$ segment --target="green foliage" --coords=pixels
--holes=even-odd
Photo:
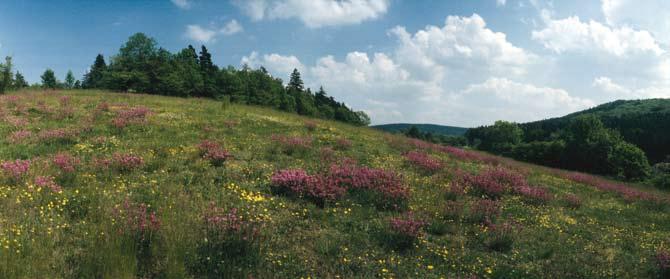
[[[17,71],[15,75],[13,88],[18,89],[20,89],[25,88],[29,86],[23,75],[19,72]]]
[[[501,153],[510,150],[515,145],[520,143],[523,137],[523,130],[518,125],[518,124],[505,121],[496,121],[494,125],[481,129],[471,129],[466,132],[466,137],[473,143],[475,138],[481,140],[477,146],[480,149],[497,153]]]
[[[58,82],[55,75],[54,71],[50,69],[47,69],[41,76],[42,86],[43,88],[48,89],[54,89],[58,88]]]
[[[651,171],[651,168],[647,159],[643,151],[635,146],[624,141],[618,141],[614,146],[612,152],[608,155],[608,160],[612,167],[612,171],[617,177],[628,180],[644,178],[650,175]]]
[[[242,69],[238,70],[230,66],[220,70],[212,61],[212,55],[204,45],[198,54],[192,45],[175,54],[158,47],[156,41],[142,33],[137,33],[129,38],[116,55],[112,57],[111,63],[107,66],[102,55],[97,56],[94,64],[86,75],[82,87],[87,88],[102,88],[126,92],[139,92],[181,97],[204,97],[218,99],[227,96],[235,103],[267,106],[304,115],[336,120],[366,127],[370,122],[370,118],[363,112],[355,111],[327,96],[322,87],[316,96],[310,89],[305,87],[298,70],[294,69],[288,84],[285,88],[282,80],[271,76],[263,66],[254,70],[245,65]]]
[[[0,63],[0,94],[4,93],[4,92],[12,87],[12,60],[9,56],[5,58],[5,63]]]
[[[73,89],[75,86],[75,79],[73,74],[71,70],[68,70],[68,71],[65,78],[65,84],[64,84],[66,89]]]

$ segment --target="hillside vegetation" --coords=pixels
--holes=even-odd
[[[436,145],[337,122],[312,119],[264,108],[200,99],[90,91],[23,91],[0,97],[0,278],[489,278],[635,278],[668,276],[670,235],[668,194],[587,175],[527,165],[477,152]]]
[[[418,128],[422,132],[427,133],[431,133],[434,135],[457,136],[463,136],[468,129],[468,128],[449,126],[430,124],[410,124],[399,123],[395,124],[391,124],[375,125],[371,127],[379,129],[389,132],[396,133],[404,132],[408,130],[413,126]]]

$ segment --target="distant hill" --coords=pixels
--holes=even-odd
[[[670,99],[647,99],[645,100],[620,100],[603,104],[587,110],[577,112],[561,117],[521,124],[526,142],[545,140],[564,127],[574,118],[581,115],[592,114],[600,118],[607,127],[619,131],[625,140],[638,146],[644,151],[651,162],[660,162],[670,154]]]
[[[411,126],[415,126],[422,132],[428,132],[439,135],[456,136],[460,136],[464,135],[468,128],[448,126],[439,125],[431,124],[415,124],[400,123],[396,124],[392,124],[376,125],[371,127],[389,132],[400,132],[408,130]]]

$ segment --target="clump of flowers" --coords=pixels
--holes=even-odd
[[[461,201],[446,201],[444,205],[442,210],[444,219],[451,221],[456,221],[460,220],[463,215],[464,207],[464,203]]]
[[[469,209],[469,217],[471,221],[484,223],[494,221],[501,213],[501,206],[499,201],[492,200],[486,199],[478,200],[471,205]]]
[[[385,170],[358,166],[352,163],[343,163],[345,164],[331,166],[327,176],[331,183],[347,189],[364,203],[372,204],[380,208],[388,209],[389,208],[397,209],[403,207],[406,203],[409,197],[409,189],[404,185],[401,177],[394,172]]]
[[[55,178],[51,176],[40,176],[36,177],[34,182],[36,186],[50,189],[53,192],[58,193],[62,191],[62,188],[55,182]]]
[[[494,157],[495,156],[486,155],[470,151],[467,151],[463,149],[451,146],[435,146],[435,150],[451,155],[451,156],[460,160],[481,162],[487,164],[493,165],[497,165],[500,163],[498,158]]]
[[[448,188],[445,191],[445,198],[448,200],[457,200],[457,199],[465,194],[465,187],[464,185],[461,181],[455,180],[450,183]]]
[[[109,104],[106,102],[104,101],[100,103],[96,106],[96,110],[101,111],[105,111],[103,112],[109,111]]]
[[[197,246],[195,256],[188,265],[192,273],[205,278],[220,278],[224,277],[241,278],[246,277],[244,268],[253,268],[261,258],[260,249],[262,241],[262,224],[251,221],[242,214],[237,208],[225,209],[217,207],[212,203],[203,215],[203,240]]]
[[[305,128],[309,131],[315,131],[318,127],[318,126],[317,122],[310,120],[306,121],[304,123]]]
[[[24,127],[28,124],[28,121],[25,119],[20,117],[12,116],[7,116],[6,118],[5,116],[5,121],[9,124],[17,128]]]
[[[576,209],[582,206],[582,201],[579,197],[579,196],[572,194],[567,194],[564,198],[563,200],[566,205],[570,208]]]
[[[118,112],[116,117],[112,121],[112,125],[120,129],[124,128],[129,125],[134,124],[142,124],[146,123],[146,116],[151,115],[151,110],[145,107],[140,106],[124,110]]]
[[[312,144],[312,137],[289,137],[281,135],[272,135],[271,140],[276,144],[280,151],[288,155],[293,155],[291,154],[306,152],[311,148]]]
[[[442,163],[438,160],[429,156],[428,154],[422,152],[414,151],[410,151],[404,155],[405,159],[411,164],[427,173],[434,173],[438,171],[443,167]]]
[[[31,164],[31,160],[17,160],[13,161],[7,161],[3,162],[0,166],[5,173],[7,175],[15,181],[19,181],[26,175],[29,170]]]
[[[117,169],[121,171],[131,171],[135,169],[139,168],[143,166],[144,162],[143,158],[132,154],[116,153],[113,154],[111,164]]]
[[[25,130],[20,130],[12,133],[7,137],[7,141],[14,144],[20,143],[28,139],[33,135],[31,131]]]
[[[52,161],[55,166],[57,166],[60,171],[66,174],[72,173],[76,171],[75,170],[76,166],[80,164],[80,160],[78,158],[74,157],[69,154],[65,153],[59,153],[54,156],[54,157]]]
[[[153,247],[160,244],[160,235],[161,221],[155,210],[152,210],[150,206],[144,203],[140,203],[130,202],[127,198],[123,205],[115,207],[113,213],[116,220],[121,220],[117,225],[119,234],[131,239],[134,243],[136,261],[137,265],[137,275],[142,278],[155,277],[155,269],[159,255],[155,255]]]
[[[343,196],[346,190],[332,181],[319,175],[309,175],[304,170],[298,169],[290,169],[288,170],[281,170],[275,173],[271,178],[271,186],[274,192],[282,194],[296,195],[299,197],[307,198],[313,201],[322,208],[326,202],[334,201]]]
[[[520,229],[520,224],[510,221],[505,221],[501,223],[495,224],[487,221],[485,225],[485,232],[486,240],[485,242],[488,248],[495,251],[502,252],[508,251],[512,248],[514,240],[516,235]]]
[[[563,176],[566,178],[573,181],[579,183],[593,186],[601,190],[618,194],[627,202],[642,201],[647,201],[655,203],[667,203],[668,201],[661,198],[650,193],[633,188],[623,184],[611,182],[586,174],[574,172]]]
[[[466,174],[462,179],[481,194],[493,199],[497,199],[507,192],[519,187],[526,186],[527,184],[525,178],[520,174],[504,168],[499,167],[495,168],[490,168],[479,174],[474,176]]]
[[[670,274],[670,253],[668,250],[660,248],[657,252],[655,257],[655,261],[659,271],[661,278],[667,278]]]
[[[335,142],[335,147],[339,150],[349,150],[353,145],[352,141],[342,137],[343,138],[338,138]]]
[[[38,138],[42,141],[69,141],[73,140],[73,138],[77,136],[77,132],[73,130],[61,128],[57,128],[59,129],[45,130],[41,131],[38,135]]]
[[[536,187],[526,185],[522,185],[514,188],[514,192],[519,195],[523,198],[525,202],[532,204],[544,204],[552,200],[554,198],[548,190],[544,188]]]
[[[207,160],[209,160],[212,165],[217,166],[221,166],[227,160],[233,156],[225,150],[217,143],[209,140],[206,140],[201,142],[198,146],[200,153],[201,157]]]
[[[415,217],[412,212],[405,213],[405,215],[389,219],[388,224],[389,229],[386,242],[394,248],[401,250],[406,250],[412,247],[416,241],[423,233],[422,229],[428,224],[420,219]]]

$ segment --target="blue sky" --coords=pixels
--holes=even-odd
[[[374,123],[423,122],[467,126],[488,124],[496,120],[529,121],[562,115],[612,100],[658,97],[670,97],[670,57],[667,52],[670,41],[670,0],[563,0],[559,1],[537,0],[420,1],[400,0],[253,0],[55,1],[4,0],[0,12],[0,56],[13,55],[16,67],[32,82],[38,82],[40,74],[48,67],[54,69],[61,80],[69,68],[80,78],[92,63],[97,53],[102,53],[109,59],[129,36],[136,32],[143,32],[153,37],[165,48],[175,52],[189,44],[208,46],[217,64],[238,66],[245,62],[255,68],[263,64],[274,75],[285,79],[293,68],[300,69],[308,86],[315,87],[323,85],[328,93],[357,109],[369,112]]]

